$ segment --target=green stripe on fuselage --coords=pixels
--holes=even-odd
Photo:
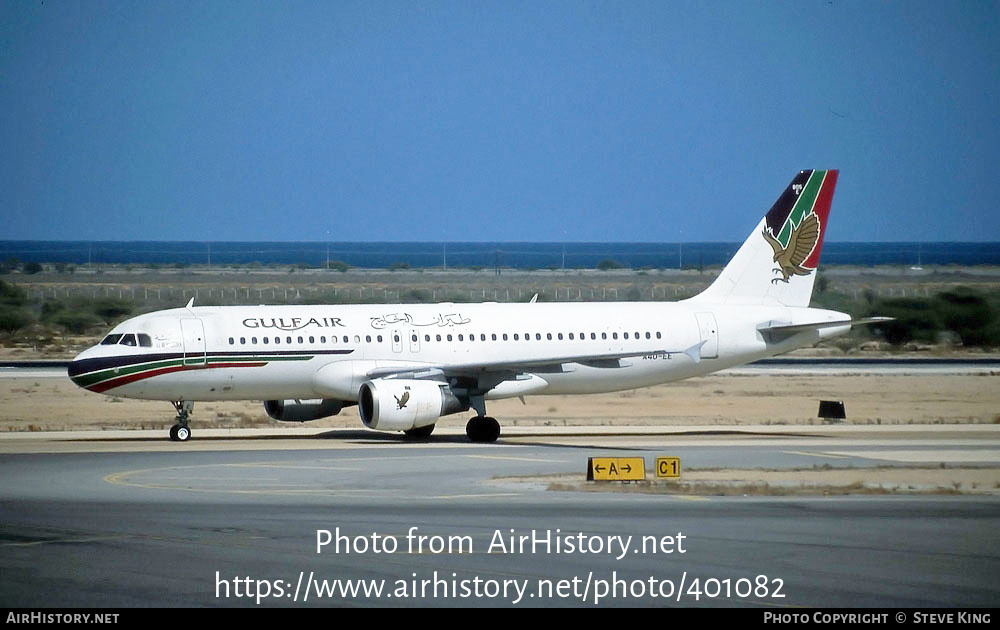
[[[793,209],[777,237],[783,248],[787,247],[791,233],[812,210],[819,191],[826,175],[827,171],[823,170],[814,170]]]
[[[88,387],[106,380],[145,371],[177,366],[181,365],[181,359],[176,359],[172,360],[160,361],[149,363],[143,363],[107,369],[92,373],[78,376],[72,378],[73,382],[82,387]]]
[[[111,368],[71,378],[80,387],[88,387],[104,381],[143,372],[183,365],[181,359],[141,363],[115,368]],[[233,356],[207,356],[207,364],[259,362],[267,363],[274,361],[300,361],[313,359],[313,355],[279,356],[248,354]],[[187,356],[185,366],[203,365],[201,357],[193,358]]]

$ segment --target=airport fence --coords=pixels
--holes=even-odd
[[[537,294],[539,301],[557,302],[604,301],[667,301],[687,298],[697,293],[703,286],[679,285],[576,287],[527,286],[507,287],[429,287],[403,288],[376,286],[325,287],[288,287],[278,286],[210,287],[83,284],[60,286],[22,285],[30,299],[39,301],[52,300],[111,298],[145,304],[183,304],[193,297],[196,304],[231,305],[273,303],[370,303],[501,302],[525,302]],[[929,297],[941,289],[932,287],[891,287],[853,288],[842,292],[856,300],[867,291],[878,297]]]

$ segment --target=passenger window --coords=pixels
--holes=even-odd
[[[425,342],[430,342],[431,339],[429,334],[425,334]]]
[[[612,335],[613,339],[617,340],[618,338],[618,333],[616,332],[615,331]]]
[[[601,338],[604,340],[608,339],[607,338],[607,333],[603,333],[603,331],[601,334]]]
[[[257,344],[258,341],[256,337],[253,337],[251,338],[252,344]]]
[[[495,333],[491,335],[493,341],[497,341],[497,336]]]
[[[516,332],[513,336],[513,338],[516,342],[517,341],[519,340],[519,336]]]
[[[485,334],[481,334],[480,336],[480,340],[482,341],[486,341],[486,336]],[[495,334],[493,337],[495,341]]]
[[[240,338],[240,343],[241,345],[245,345],[246,343],[246,339],[243,337]]]
[[[441,335],[439,334],[437,334],[436,337],[436,341],[440,342],[442,339]]]
[[[646,339],[650,339],[651,337],[651,336],[650,332],[646,332],[645,335]]]
[[[361,342],[361,339],[359,335],[355,335],[354,338],[354,343],[358,344],[359,343]],[[345,336],[345,340],[346,342],[346,338]]]
[[[268,344],[269,342],[269,338],[265,337],[263,337],[262,340],[264,344]]]
[[[316,341],[315,340],[313,336],[310,336],[309,339],[309,343],[312,344]]]
[[[502,336],[503,341],[507,341],[508,340],[508,336],[505,332]]]
[[[151,339],[149,335],[140,332],[137,336],[139,341],[139,345],[142,347],[152,347]]]
[[[297,339],[298,343],[301,344],[304,342],[304,341],[303,337],[299,336]]]
[[[280,344],[281,342],[280,337],[277,337],[277,335],[274,339],[274,343],[276,344]]]
[[[464,339],[463,334],[459,334],[458,337],[458,341],[464,341]]]
[[[326,344],[326,340],[325,336],[321,336],[320,339],[320,343]],[[331,342],[335,342],[335,338],[331,338]],[[312,338],[309,339],[312,340]]]
[[[291,344],[292,342],[292,338],[293,337],[289,336],[287,337],[286,338],[286,343]],[[300,344],[302,340],[301,338],[300,338],[299,339]]]
[[[397,333],[396,335],[394,335],[393,339],[395,343],[399,343],[400,341],[400,337]]]
[[[451,342],[453,340],[453,336],[450,334],[448,334],[447,337],[447,341]]]
[[[345,343],[345,344],[349,342],[349,337],[345,335],[342,339],[343,339],[343,343]]]
[[[109,334],[101,341],[100,345],[115,345],[118,343],[122,336],[121,334]]]
[[[541,340],[541,334],[539,333],[535,333],[535,339],[537,340]]]
[[[657,339],[661,339],[661,334],[658,330],[656,333],[656,337]]]
[[[596,334],[592,332],[591,335],[590,334],[592,340],[596,340]]]
[[[365,339],[367,343],[371,343],[372,339],[370,335],[366,335]]]
[[[231,337],[228,339],[229,345],[234,345],[235,341],[233,337]]]
[[[629,333],[625,332],[624,335],[624,339],[629,339]]]
[[[417,342],[418,338],[419,337],[415,334],[411,335],[411,341],[413,342]]]
[[[547,340],[552,340],[552,335],[551,333],[547,333],[546,336]]]
[[[569,340],[574,340],[574,333],[569,333],[568,338],[569,336]]]

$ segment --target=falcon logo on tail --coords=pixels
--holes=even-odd
[[[772,271],[782,275],[771,279],[772,285],[781,282],[788,283],[792,276],[810,276],[818,264],[819,251],[822,245],[824,227],[836,178],[837,171],[807,170],[799,173],[767,214],[765,220],[762,235],[773,251],[773,262],[779,265]]]
[[[797,227],[791,230],[788,241],[785,247],[765,228],[762,234],[774,251],[773,261],[779,265],[772,271],[783,274],[783,278],[773,278],[771,282],[776,283],[780,281],[787,283],[792,275],[809,275],[814,270],[801,266],[809,257],[819,240],[820,230],[820,224],[816,214],[809,214]]]

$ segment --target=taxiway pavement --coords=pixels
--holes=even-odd
[[[512,478],[585,471],[588,456],[680,455],[686,468],[772,468],[919,465],[996,465],[1000,430],[958,425],[899,433],[791,427],[760,432],[679,433],[674,429],[615,437],[592,430],[505,435],[497,445],[474,445],[448,433],[422,443],[360,431],[327,431],[309,436],[229,435],[223,438],[201,432],[188,444],[167,443],[162,436],[37,436],[0,439],[0,604],[7,606],[295,606],[310,605],[423,606],[584,606],[607,605],[926,607],[993,606],[1000,602],[1000,552],[995,535],[1000,519],[998,496],[697,497],[613,492],[561,492]],[[395,552],[317,550],[317,531],[338,530],[353,541],[395,540]],[[553,541],[515,550],[495,543],[512,535]],[[587,553],[554,550],[555,538],[603,546]],[[468,541],[468,547],[435,553],[432,539]],[[383,588],[382,593],[319,592],[319,580],[332,588]],[[674,552],[652,551],[651,543],[673,537]],[[623,553],[613,546],[615,537],[633,537]],[[413,549],[414,536],[424,535],[427,547]],[[684,534],[684,554],[676,550],[677,534]],[[255,598],[266,586],[270,596]]]

